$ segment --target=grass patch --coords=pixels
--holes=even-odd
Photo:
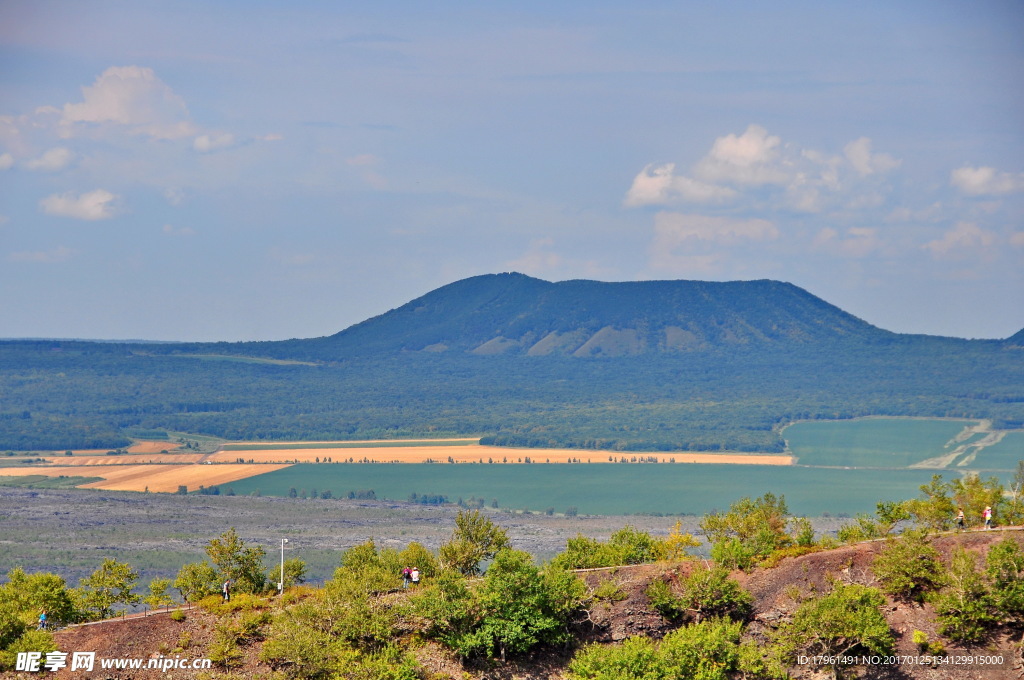
[[[102,477],[70,476],[61,475],[57,476],[36,475],[14,476],[0,476],[0,487],[18,487],[48,489],[60,489],[73,488],[83,484],[102,481]]]

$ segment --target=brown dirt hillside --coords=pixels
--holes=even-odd
[[[831,579],[874,585],[870,564],[885,542],[875,541],[785,559],[775,567],[733,574],[755,597],[754,613],[747,634],[757,640],[793,613],[802,597],[828,591]],[[967,648],[954,645],[939,636],[932,606],[888,600],[883,611],[897,639],[897,653],[906,657],[920,655],[911,638],[915,630],[925,632],[930,640],[942,640],[950,657],[1003,655],[1007,662],[999,668],[944,664],[937,666],[871,666],[858,668],[855,677],[891,680],[1016,680],[1024,676],[1021,654],[1021,630],[1001,630],[980,646]],[[674,628],[650,607],[645,591],[653,579],[679,580],[695,569],[705,568],[703,562],[696,560],[674,564],[655,564],[579,571],[592,591],[603,585],[603,592],[613,591],[614,596],[594,601],[588,619],[578,623],[575,632],[583,643],[613,643],[638,634],[658,638]],[[203,658],[212,639],[216,616],[196,608],[188,612],[185,621],[174,621],[166,614],[61,630],[54,635],[61,651],[95,651],[98,657],[170,657]],[[443,649],[430,643],[415,648],[431,680],[563,680],[573,649],[546,649],[505,664],[490,663],[464,666]],[[78,672],[61,671],[47,676],[62,680],[132,680],[206,678],[254,679],[272,677],[272,670],[258,662],[258,642],[244,648],[243,664],[228,673],[222,670],[199,672],[190,670]],[[1024,546],[1024,532],[1018,529],[943,534],[932,539],[946,561],[957,545],[983,555],[993,544],[1008,536]],[[791,670],[794,678],[823,678],[831,676],[822,668],[798,667]],[[405,633],[415,632],[416,622],[408,622]],[[405,597],[402,592],[388,597]],[[2,678],[18,677],[9,673]]]

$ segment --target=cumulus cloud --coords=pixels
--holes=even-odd
[[[196,134],[195,125],[191,122],[185,102],[149,68],[136,66],[110,67],[100,75],[92,85],[82,88],[83,102],[64,104],[61,121],[66,136],[72,135],[76,124],[109,124],[125,126],[134,134],[142,134],[161,139],[176,139]]]
[[[103,188],[77,195],[73,193],[55,194],[42,199],[39,204],[42,211],[50,215],[93,221],[113,217],[116,213],[116,201],[119,197]]]
[[[0,171],[10,169],[14,164],[14,160],[13,156],[9,153],[5,153],[0,156]]]
[[[770,184],[785,184],[789,179],[791,174],[778,164],[782,142],[780,137],[768,134],[767,129],[752,123],[742,135],[730,134],[716,139],[709,154],[699,162],[695,168],[695,174],[705,181],[755,185]]]
[[[675,174],[675,163],[659,165],[649,164],[635,177],[625,199],[625,206],[658,205],[672,204],[680,201],[695,202],[720,202],[732,198],[737,192],[727,187],[717,186]]]
[[[75,158],[75,154],[69,149],[65,147],[56,147],[45,152],[40,156],[27,162],[26,167],[31,170],[53,172],[63,169],[69,165]]]
[[[981,229],[977,224],[970,222],[959,222],[939,239],[928,242],[922,247],[932,253],[934,257],[951,258],[966,256],[969,252],[991,247],[996,242],[996,236],[991,232]]]
[[[862,137],[847,144],[843,154],[829,154],[786,142],[759,125],[752,124],[741,134],[729,134],[716,138],[708,153],[696,162],[689,173],[678,173],[674,163],[647,165],[634,179],[624,201],[625,206],[670,205],[677,203],[756,202],[757,209],[776,208],[815,213],[834,207],[846,210],[862,210],[875,207],[884,199],[884,192],[879,192],[880,176],[900,166],[901,162],[887,154],[873,152],[870,138]]]
[[[75,251],[63,246],[61,246],[49,251],[28,251],[11,253],[8,257],[8,261],[15,262],[42,263],[57,263],[65,261],[71,258]]]
[[[951,183],[965,194],[973,196],[994,196],[1020,192],[1024,192],[1024,173],[1017,173],[999,172],[995,168],[986,166],[978,167],[965,166],[951,171]]]
[[[902,162],[887,154],[881,153],[872,153],[871,149],[872,143],[868,137],[862,137],[847,144],[844,148],[845,157],[861,176],[865,176],[877,173],[884,173],[899,167]]]

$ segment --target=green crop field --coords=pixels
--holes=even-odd
[[[525,465],[431,464],[300,464],[229,484],[236,494],[249,494],[257,490],[263,495],[286,496],[291,488],[310,492],[330,490],[335,497],[346,496],[349,491],[374,490],[377,497],[405,501],[412,493],[448,496],[449,500],[483,498],[488,505],[496,498],[500,507],[538,511],[552,508],[561,513],[571,506],[586,514],[699,514],[726,509],[732,501],[744,496],[759,496],[766,492],[784,494],[792,513],[813,516],[872,512],[879,500],[899,500],[916,496],[920,485],[930,480],[933,471],[844,470],[773,466],[660,464],[536,464]]]
[[[855,420],[801,422],[787,427],[783,432],[793,454],[797,456],[799,465],[819,466],[904,468],[921,461],[951,453],[957,447],[950,442],[967,427],[976,425],[978,421],[945,420],[941,419],[868,418]]]

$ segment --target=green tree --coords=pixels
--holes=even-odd
[[[162,578],[155,578],[150,582],[149,589],[149,595],[143,598],[143,602],[151,608],[156,609],[163,606],[173,604],[175,600],[166,592],[172,583],[170,579]]]
[[[67,623],[77,621],[82,614],[76,609],[74,594],[67,586],[63,578],[53,573],[39,573],[27,574],[22,568],[15,568],[7,573],[8,582],[0,587],[0,601],[11,603],[20,612],[36,615],[45,610],[50,621]]]
[[[499,656],[504,660],[507,654],[523,653],[540,643],[556,644],[569,640],[568,624],[572,616],[582,608],[586,598],[586,586],[571,573],[553,567],[543,572],[533,564],[531,555],[521,551],[504,549],[497,553],[480,586],[472,595],[471,604],[472,619],[460,622],[463,631],[458,634],[445,633],[461,656]]]
[[[177,589],[185,602],[195,602],[207,596],[218,592],[219,586],[218,573],[207,561],[185,564],[179,571],[173,583],[173,587]]]
[[[247,545],[238,535],[234,527],[207,543],[206,552],[220,579],[230,579],[236,592],[254,593],[262,592],[266,587],[266,579],[263,562],[266,550],[261,546]]]
[[[956,506],[951,494],[954,488],[951,484],[944,482],[941,475],[936,474],[928,484],[920,486],[921,497],[906,502],[906,508],[913,517],[918,527],[933,531],[945,531],[951,527],[956,513]]]
[[[465,510],[459,512],[456,518],[456,524],[450,540],[441,546],[439,555],[443,567],[455,569],[464,574],[471,575],[479,573],[479,566],[482,561],[493,558],[497,552],[509,546],[509,540],[506,531],[495,524],[478,510]]]
[[[115,604],[134,605],[139,602],[140,596],[132,592],[139,574],[126,563],[120,563],[111,558],[106,558],[100,567],[89,576],[81,580],[79,586],[83,607],[102,619],[109,617]]]
[[[768,493],[757,499],[742,498],[732,504],[728,512],[705,515],[700,522],[700,529],[712,545],[712,557],[726,566],[748,567],[754,562],[791,543],[787,530],[789,515],[784,497]]]
[[[1004,488],[997,478],[993,477],[983,481],[977,474],[970,474],[962,479],[954,479],[950,485],[952,495],[956,505],[964,510],[968,522],[980,525],[984,522],[983,514],[986,507],[991,507],[995,516],[1000,517],[1001,508],[1004,504]]]
[[[418,568],[423,579],[434,578],[441,570],[441,566],[437,558],[431,551],[421,544],[417,542],[410,542],[398,555],[398,563],[402,566],[408,566]]]

